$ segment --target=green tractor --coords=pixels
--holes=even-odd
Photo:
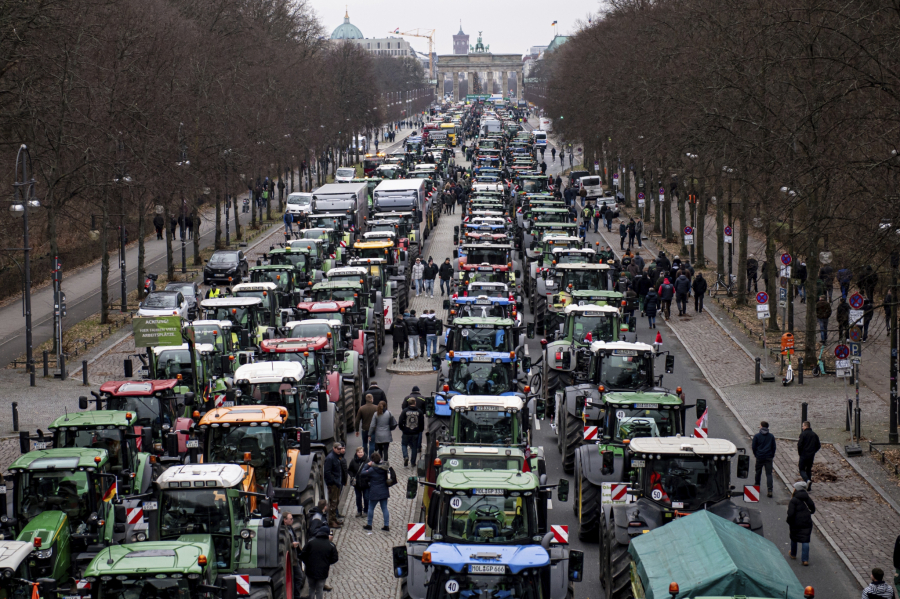
[[[363,285],[356,281],[329,281],[316,284],[311,290],[312,297],[301,303],[314,302],[330,302],[350,301],[355,304],[350,312],[354,327],[364,330],[366,337],[366,355],[370,370],[370,376],[374,375],[373,365],[377,366],[384,338],[383,315],[375,312],[371,302],[371,296],[364,294]]]
[[[409,282],[404,274],[390,274],[388,270],[388,261],[383,258],[352,258],[348,261],[347,266],[365,268],[371,280],[371,285],[376,289],[380,288],[384,304],[383,312],[384,316],[384,329],[389,329],[394,321],[408,308],[409,294]],[[377,279],[381,283],[374,283]]]
[[[258,297],[220,297],[201,300],[201,306],[205,311],[207,320],[229,321],[231,325],[231,336],[240,352],[247,351],[253,353],[264,335],[270,328],[267,321],[260,322],[260,318],[266,318],[263,301]]]
[[[294,299],[299,299],[299,292],[288,294],[282,292],[276,283],[267,282],[259,283],[243,283],[236,285],[232,288],[231,296],[236,298],[249,297],[257,297],[263,302],[257,309],[257,321],[260,327],[270,329],[279,327],[293,315],[292,309],[295,304]]]
[[[543,335],[558,329],[564,318],[564,311],[567,306],[590,304],[607,305],[616,300],[621,304],[622,294],[612,291],[612,269],[608,264],[590,263],[565,263],[553,265],[548,270],[544,270],[535,280],[534,292],[531,297],[533,303],[536,327],[536,332]]]

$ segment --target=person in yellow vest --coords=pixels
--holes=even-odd
[[[213,282],[205,295],[205,299],[217,298],[220,297],[220,290],[217,286],[217,284]]]

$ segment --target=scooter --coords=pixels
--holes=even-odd
[[[789,386],[793,381],[794,375],[791,361],[793,352],[788,352],[788,360],[787,369],[783,378],[782,382],[783,386]]]
[[[825,348],[824,344],[820,349],[820,350],[817,362],[813,369],[812,373],[815,378],[826,372],[825,368],[825,364],[822,358]]]
[[[158,279],[158,275],[148,272],[144,284],[144,294],[145,296],[152,292],[156,291],[156,280]]]

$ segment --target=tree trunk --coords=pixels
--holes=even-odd
[[[697,229],[695,233],[695,242],[696,246],[695,250],[695,268],[702,268],[706,266],[704,235],[705,234],[706,216],[708,205],[708,190],[703,189],[698,198],[696,219]]]
[[[765,259],[767,263],[767,271],[771,271],[775,263],[775,241],[772,232],[772,224],[771,220],[767,218],[765,230],[766,242],[765,250],[766,254]],[[764,283],[769,298],[768,303],[769,311],[771,316],[768,320],[768,330],[777,332],[779,330],[778,319],[777,298],[775,293],[771,293],[768,285]]]
[[[737,305],[747,305],[747,259],[748,251],[747,247],[748,241],[750,223],[749,206],[749,202],[743,193],[740,193],[741,197],[740,204],[740,232],[739,249],[737,269]]]
[[[193,249],[193,265],[197,266],[201,264],[200,246],[200,218],[199,211],[196,204],[192,207]]]
[[[724,278],[725,273],[724,240],[724,210],[723,212],[724,201],[722,184],[720,172],[717,170],[714,187],[714,192],[716,199],[716,231],[717,233],[716,264],[717,275]]]
[[[238,208],[238,200],[235,196],[231,201],[232,209],[234,214],[234,218],[235,236],[238,241],[242,240],[242,231],[239,219],[240,211]],[[226,218],[228,217],[228,213],[226,209]]]
[[[109,277],[110,265],[108,241],[109,221],[108,205],[109,201],[108,195],[108,191],[104,190],[103,194],[102,209],[101,242],[101,315],[100,324],[109,324]]]
[[[139,219],[138,224],[138,248],[137,281],[137,294],[139,298],[143,299],[143,285],[145,269],[145,239],[146,229],[145,220],[146,222],[145,213],[146,207],[143,201],[143,195],[141,195],[138,204]]]
[[[173,242],[174,234],[170,225],[171,221],[171,215],[168,206],[165,206],[164,216],[166,236],[167,277],[169,281],[174,281],[174,275],[175,269],[172,242]]]
[[[254,197],[252,197],[250,201],[251,209],[251,220],[250,229],[256,229],[256,215],[257,199],[255,196],[255,192],[256,186],[254,186]]]
[[[679,231],[677,235],[681,240],[681,245],[680,252],[682,256],[687,255],[689,251],[686,245],[684,237],[684,229],[687,223],[686,217],[685,202],[690,189],[684,177],[682,177],[682,185],[683,189],[679,190],[679,194],[676,199],[679,219]]]
[[[808,275],[804,284],[806,292],[806,325],[805,329],[806,341],[804,350],[804,363],[809,364],[814,364],[816,359],[817,319],[815,310],[818,299],[817,283],[819,270],[819,253],[818,242],[820,238],[820,227],[807,225],[808,234],[807,239],[806,261]],[[819,189],[813,185],[811,190],[812,200],[811,205],[813,209],[808,216],[814,224],[817,220],[816,215],[819,205]],[[835,320],[837,316],[833,315],[829,320],[829,324]]]

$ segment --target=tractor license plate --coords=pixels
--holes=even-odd
[[[637,356],[638,352],[635,350],[613,350],[612,355],[617,356]]]
[[[475,328],[480,329],[489,329],[494,328],[494,325],[488,324],[477,324],[476,323]]]
[[[199,440],[193,439],[195,440],[187,440],[186,443],[186,448],[188,449],[195,448],[199,448]]]
[[[52,447],[52,442],[48,441],[44,442],[34,442],[34,449],[37,450],[41,450],[48,449]]]
[[[158,509],[158,505],[156,501],[146,501],[148,502],[143,502],[142,507],[143,511],[155,511]]]
[[[222,403],[222,407],[234,407],[234,401],[223,401]]]
[[[67,596],[62,596],[62,599],[81,599],[83,598],[79,595],[71,595]]]
[[[637,409],[658,409],[659,405],[660,404],[654,403],[638,403],[633,405]]]
[[[644,468],[645,466],[645,460],[633,460],[635,459],[631,460],[631,467],[634,468]]]
[[[478,271],[484,271],[489,272],[493,270],[491,267],[480,267],[479,266]]]
[[[493,565],[471,564],[468,572],[475,574],[497,574],[501,575],[505,574],[505,565]]]
[[[491,301],[487,299],[480,299],[475,301],[476,306],[477,305],[487,305],[491,304]]]
[[[149,369],[145,367],[142,367],[140,370],[140,375],[143,377],[149,377]]]
[[[674,509],[683,509],[684,507],[684,503],[682,502],[674,502],[673,501],[672,506]]]
[[[477,488],[473,490],[473,494],[476,495],[502,496],[504,495],[504,491],[501,489],[493,489]]]
[[[489,356],[474,356],[472,359],[473,362],[491,362],[491,357]]]
[[[482,406],[473,406],[473,409],[477,411],[501,411],[501,406],[491,405],[484,405]]]

